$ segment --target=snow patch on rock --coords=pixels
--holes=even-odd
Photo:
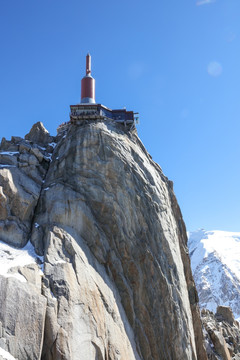
[[[11,355],[11,354],[0,347],[0,356],[5,360],[18,360]]]
[[[24,248],[18,249],[20,248],[15,248],[1,241],[0,242],[0,275],[8,277],[14,277],[23,282],[26,282],[26,279],[21,275],[17,273],[9,273],[9,269],[20,266],[24,266],[38,262],[42,262],[44,257],[39,257],[35,252],[33,245],[29,241]]]
[[[0,155],[8,155],[13,156],[20,153],[19,152],[19,151],[14,152],[12,151],[2,151],[1,150]]]

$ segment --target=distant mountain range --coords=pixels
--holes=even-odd
[[[188,234],[189,239],[188,243],[191,261],[192,270],[199,296],[199,303],[201,308],[206,308],[215,312],[218,305],[231,306],[235,317],[239,322],[240,318],[240,232],[208,231],[202,229]]]

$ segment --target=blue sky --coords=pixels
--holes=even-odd
[[[96,80],[96,101],[112,108],[126,107],[140,113],[139,136],[155,161],[159,163],[167,177],[174,181],[174,187],[188,230],[200,228],[239,231],[240,205],[240,148],[239,144],[240,120],[240,0],[171,0],[159,1],[126,0],[118,1],[36,0],[0,0],[0,35],[1,45],[0,68],[0,111],[1,127],[0,136],[8,139],[13,135],[24,136],[35,122],[42,121],[47,129],[54,135],[58,124],[69,119],[69,105],[78,103],[80,98],[80,82],[85,70],[85,57],[88,50],[92,56],[92,73]]]

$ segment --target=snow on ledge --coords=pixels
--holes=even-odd
[[[20,151],[15,152],[11,151],[2,151],[1,150],[0,155],[8,155],[12,156],[20,153],[18,152]]]
[[[32,264],[36,264],[37,259],[43,261],[43,257],[39,257],[35,252],[33,245],[29,241],[25,247],[20,249],[11,246],[1,241],[0,242],[0,275],[8,277],[14,277],[23,282],[27,281],[23,276],[17,273],[10,273],[8,272],[11,268],[19,266],[24,266]]]
[[[0,347],[0,356],[2,356],[4,360],[18,360],[12,356],[9,352],[4,350],[4,349]]]
[[[0,163],[0,168],[10,168],[17,167],[15,165],[1,164]]]
[[[50,146],[54,148],[56,147],[57,143],[53,142],[48,144],[50,145]]]

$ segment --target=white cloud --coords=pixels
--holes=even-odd
[[[200,0],[196,2],[196,6],[199,6],[209,4],[216,2],[216,0]]]

